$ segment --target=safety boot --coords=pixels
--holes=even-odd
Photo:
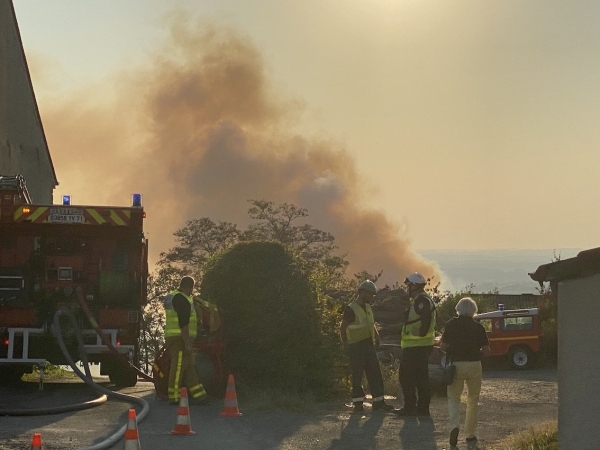
[[[363,403],[361,402],[354,402],[353,405],[353,413],[363,412],[364,410]]]
[[[394,406],[389,404],[387,404],[382,400],[380,401],[373,402],[372,406],[372,410],[375,411],[379,410],[382,411],[386,412],[390,412],[394,411]]]
[[[206,394],[205,394],[195,398],[193,398],[189,400],[190,405],[206,405],[210,403],[210,397]]]
[[[416,412],[414,408],[410,408],[404,407],[400,409],[395,409],[393,412],[397,415],[403,417],[411,416],[415,416]]]

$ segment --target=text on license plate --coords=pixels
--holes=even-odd
[[[49,217],[49,221],[51,222],[70,223],[84,223],[85,221],[84,216],[82,215],[75,215],[55,214],[51,214]]]

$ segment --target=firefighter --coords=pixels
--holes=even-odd
[[[404,282],[410,299],[410,307],[405,311],[404,322],[401,332],[401,342],[402,352],[399,370],[399,377],[404,399],[404,406],[394,412],[400,416],[429,416],[430,392],[430,384],[428,370],[428,360],[433,348],[435,320],[436,316],[434,303],[430,296],[424,291],[427,281],[420,273],[415,272],[407,277]]]
[[[375,327],[373,314],[370,303],[377,291],[375,284],[368,280],[360,284],[356,299],[345,308],[339,330],[341,339],[344,347],[349,352],[352,380],[352,399],[354,412],[362,412],[365,395],[362,385],[362,377],[365,372],[372,396],[372,410],[393,411],[393,406],[385,403],[383,379],[376,350],[379,346],[379,336]]]
[[[197,315],[193,303],[192,294],[195,282],[192,277],[184,276],[180,282],[179,288],[166,296],[164,302],[166,320],[164,333],[166,347],[171,359],[168,386],[169,403],[178,405],[180,398],[180,389],[182,385],[186,386],[191,399],[189,403],[196,404],[207,403],[209,399],[203,385],[199,382],[195,366],[195,360],[192,345],[197,333]]]

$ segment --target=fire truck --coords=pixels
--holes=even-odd
[[[141,194],[133,194],[131,206],[72,206],[70,196],[63,196],[61,204],[47,205],[32,204],[23,176],[0,176],[0,382],[16,378],[38,366],[43,369],[46,362],[56,365],[64,365],[68,363],[56,340],[56,333],[61,332],[73,359],[78,360],[84,350],[88,362],[100,364],[100,375],[107,375],[117,386],[134,386],[139,375],[134,367],[139,357],[138,341],[140,334],[142,308],[146,304],[148,269],[148,241],[143,232],[144,213]],[[75,315],[78,331],[68,320],[57,330],[53,322],[54,313],[60,308],[67,308]],[[83,337],[83,350],[78,344],[75,332]]]

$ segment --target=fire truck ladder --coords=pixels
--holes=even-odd
[[[0,365],[32,364],[38,366],[39,370],[39,390],[43,390],[44,371],[46,363],[46,359],[41,359],[29,358],[28,352],[29,348],[29,336],[32,334],[44,334],[44,328],[8,328],[9,337],[7,358],[0,358]],[[22,334],[23,338],[23,347],[21,355],[14,356],[15,342],[15,337]]]

